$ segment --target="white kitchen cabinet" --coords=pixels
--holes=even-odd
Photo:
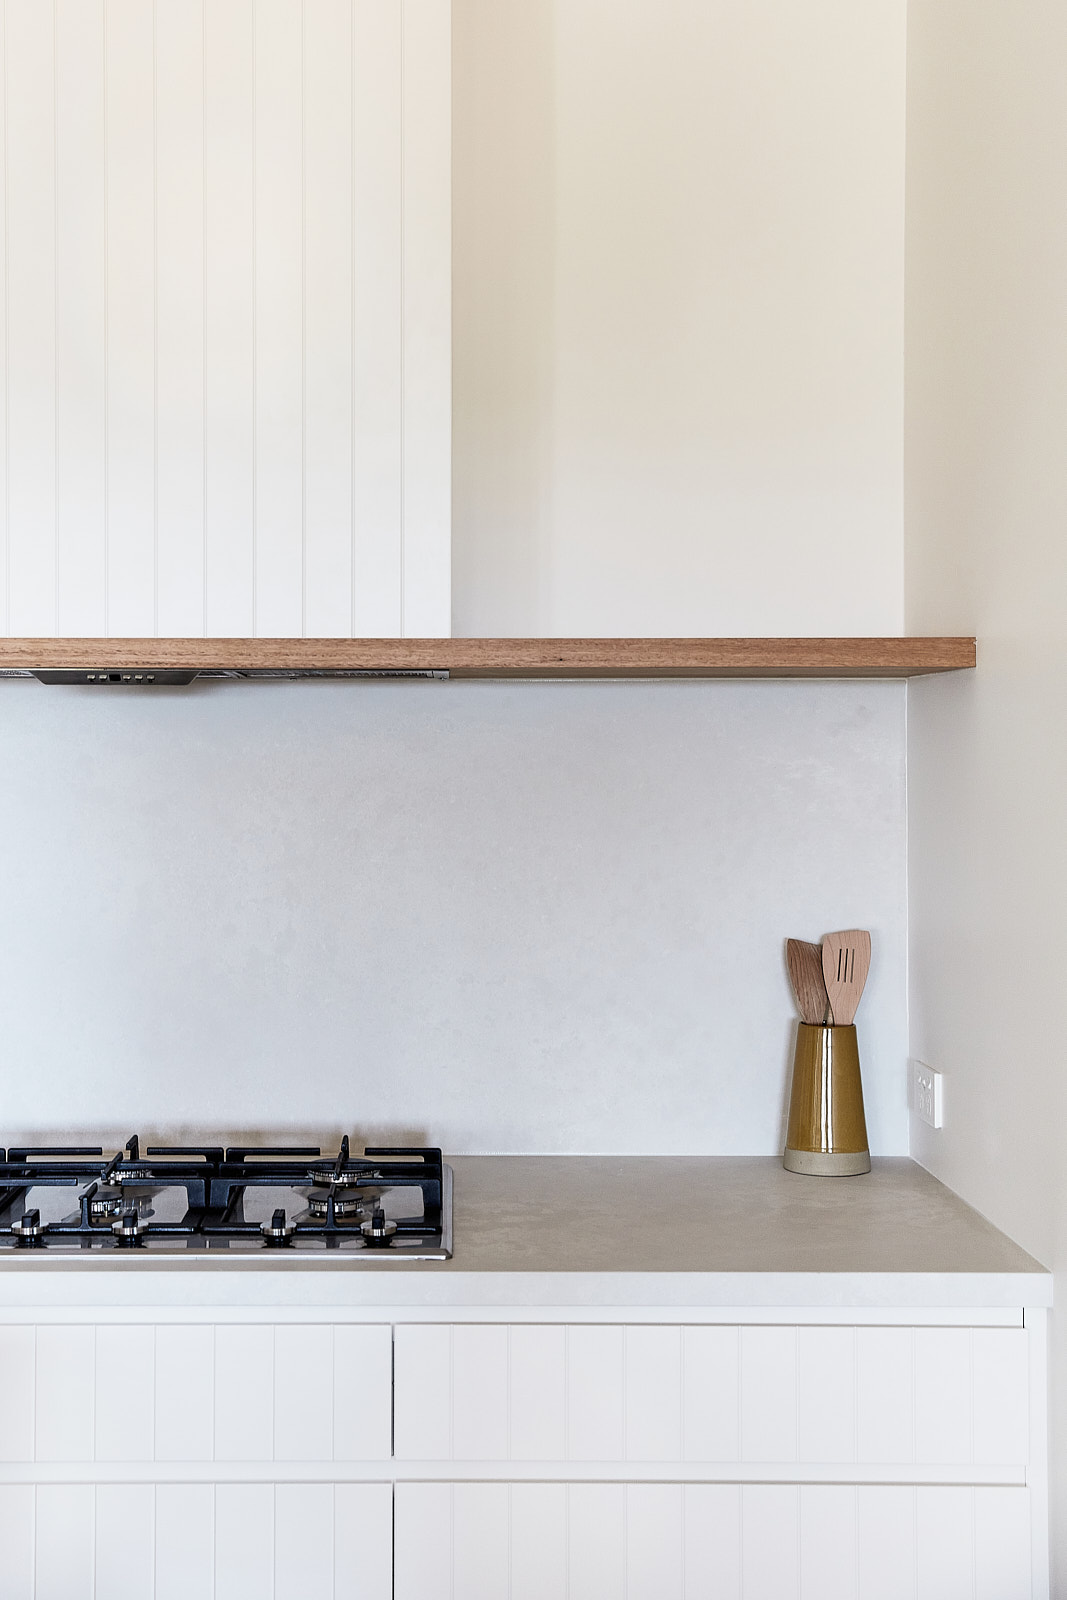
[[[451,237],[451,0],[278,0],[272,4],[28,3],[8,7],[5,33],[7,408],[5,567],[0,577],[0,629],[13,636],[430,636],[450,633]]]

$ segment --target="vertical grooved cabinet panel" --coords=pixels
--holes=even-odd
[[[285,0],[258,0],[253,12],[254,40],[254,353],[254,569],[256,633],[266,636],[290,636],[303,634],[303,314],[304,292],[303,185],[303,68],[302,7]]]
[[[315,90],[304,98],[304,506],[304,629],[310,637],[343,636],[352,633],[352,310],[353,306],[352,195],[352,0],[306,0],[304,11],[304,82]]]
[[[1027,1462],[1029,1451],[1029,1380],[1026,1330],[1019,1328],[975,1328],[972,1332],[974,1461],[980,1464]]]
[[[403,62],[403,328],[403,632],[416,636],[437,636],[450,632],[451,362],[450,335],[451,273],[451,150],[446,133],[450,118],[451,8],[440,0],[402,0]]]
[[[274,1584],[274,1485],[218,1483],[215,1487],[215,1555],[214,1600],[272,1600]]]
[[[35,1581],[34,1600],[94,1600],[94,1488],[90,1485],[57,1485],[38,1485],[36,1493],[35,1544]]]
[[[453,1391],[452,1454],[455,1460],[505,1460],[508,1456],[508,1328],[504,1325],[457,1325],[452,1331],[452,1387]]]
[[[105,10],[106,220],[107,353],[106,432],[107,448],[106,631],[119,637],[155,634],[155,339],[154,8],[139,0],[109,0]]]
[[[220,1461],[271,1460],[273,1452],[274,1327],[236,1324],[217,1326],[214,1331],[215,1355],[214,1408],[215,1440],[215,1459]]]
[[[403,602],[403,365],[402,4],[383,5],[377,0],[352,0],[352,115],[353,119],[352,244],[355,286],[352,309],[352,518],[351,614],[353,634],[386,635],[404,632]]]
[[[156,1583],[155,1600],[191,1600],[212,1595],[214,1578],[214,1486],[210,1484],[160,1484],[155,1487],[155,1563]]]
[[[389,1484],[337,1484],[334,1488],[334,1565],[335,1577],[334,1600],[393,1600],[393,1486]]]
[[[626,1485],[582,1483],[569,1485],[569,1593],[583,1600],[626,1600]]]
[[[625,1330],[619,1326],[577,1325],[567,1328],[567,1456],[573,1460],[623,1460],[625,1455],[624,1397],[625,1393]]]
[[[915,1506],[915,1489],[909,1486],[861,1486],[857,1487],[857,1552],[859,1600],[915,1600],[916,1587]]]
[[[393,1600],[453,1600],[452,1569],[453,1487],[446,1483],[399,1483],[395,1490],[394,1581]]]
[[[566,1452],[566,1330],[563,1326],[515,1324],[509,1329],[510,1441],[512,1459],[528,1461],[565,1459]]]
[[[715,1327],[685,1327],[683,1334],[684,1418],[684,1458],[688,1460],[731,1461],[740,1458],[740,1329],[731,1326]]]
[[[155,1458],[161,1461],[210,1461],[214,1453],[214,1328],[203,1325],[158,1325],[155,1339]]]
[[[452,1328],[440,1325],[402,1325],[395,1328],[394,1339],[394,1453],[398,1459],[450,1459],[452,1452],[451,1419],[452,1353]]]
[[[915,1460],[920,1463],[967,1463],[972,1459],[972,1415],[971,1330],[966,1328],[916,1328],[914,1335],[915,1361]]]
[[[509,1600],[568,1600],[567,1579],[567,1486],[559,1483],[516,1483],[511,1486],[510,1529],[511,1560]]]
[[[157,621],[160,634],[187,637],[204,633],[204,6],[156,4],[156,16],[156,472]]]
[[[975,1563],[975,1600],[1032,1600],[1030,1509],[1030,1497],[1027,1489],[978,1487],[974,1491]]]
[[[40,1325],[36,1335],[36,1458],[43,1462],[82,1462],[91,1460],[93,1455],[94,1350],[95,1329],[87,1326],[54,1326]]]
[[[799,1460],[825,1463],[854,1461],[856,1452],[856,1369],[855,1330],[851,1328],[800,1327],[797,1336],[797,1384],[798,1452]]]
[[[906,1327],[861,1327],[856,1330],[857,1411],[857,1457],[860,1462],[908,1463],[914,1460],[914,1330]]]
[[[626,1328],[625,1367],[626,1451],[628,1459],[638,1461],[680,1461],[683,1452],[682,1405],[682,1332],[678,1327],[633,1326]]]
[[[275,1563],[273,1600],[308,1600],[309,1595],[331,1600],[334,1582],[334,1490],[331,1484],[280,1484],[275,1485]]]
[[[805,1485],[800,1490],[800,1600],[855,1600],[858,1574],[857,1524],[857,1499],[855,1486]]]
[[[746,1485],[742,1486],[742,1600],[799,1600],[799,1493],[795,1485]]]
[[[31,1325],[8,1325],[0,1328],[0,1462],[31,1461],[34,1455],[35,1328]]]
[[[95,1458],[100,1461],[151,1461],[154,1457],[155,1329],[151,1326],[100,1325],[95,1332]]]
[[[916,1563],[918,1600],[974,1600],[974,1490],[969,1487],[919,1486],[916,1490]]]
[[[509,1485],[505,1483],[456,1483],[453,1487],[453,1570],[452,1574],[453,1594],[468,1600],[500,1600],[508,1595],[509,1575]]]
[[[95,1595],[101,1600],[111,1596],[121,1596],[123,1600],[155,1600],[154,1545],[155,1490],[153,1485],[144,1483],[98,1484],[95,1490]]]
[[[56,0],[56,282],[57,535],[56,631],[76,636],[102,635],[106,628],[105,560],[106,478],[105,448],[106,376],[104,6],[79,0]]]
[[[0,1551],[2,1555],[5,1600],[34,1600],[35,1488],[31,1485],[0,1485]]]
[[[334,1453],[333,1422],[333,1376],[334,1368],[333,1329],[328,1325],[302,1326],[279,1325],[274,1332],[274,1459],[280,1461],[330,1461]]]
[[[737,1485],[699,1485],[684,1485],[683,1496],[685,1568],[684,1573],[684,1600],[741,1600],[741,1488]]]
[[[204,7],[203,306],[204,387],[204,632],[211,637],[254,634],[254,368],[253,33],[251,0],[216,0]]]
[[[786,1462],[797,1460],[797,1330],[791,1327],[745,1326],[741,1331],[741,1459],[747,1461]]]
[[[387,1459],[392,1453],[392,1362],[393,1358],[392,1331],[390,1325],[338,1326],[333,1328],[333,1452],[335,1460]]]
[[[683,1528],[683,1487],[678,1484],[630,1484],[626,1490],[626,1600],[683,1600],[684,1543]]]

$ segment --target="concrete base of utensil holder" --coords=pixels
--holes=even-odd
[[[870,1165],[855,1026],[817,1026],[801,1023],[797,1032],[786,1147],[782,1163],[787,1170],[808,1175],[845,1176],[870,1172]]]

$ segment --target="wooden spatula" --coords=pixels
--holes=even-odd
[[[787,939],[787,962],[791,981],[801,1016],[805,1023],[818,1026],[825,1022],[829,1006],[828,997],[823,975],[821,950],[820,945],[794,939]]]
[[[829,1000],[832,1020],[837,1025],[849,1025],[853,1022],[861,995],[868,975],[871,957],[871,941],[869,932],[855,929],[827,934],[822,941],[822,971]]]

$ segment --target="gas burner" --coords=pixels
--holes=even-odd
[[[120,1212],[127,1203],[121,1189],[99,1189],[90,1201],[90,1214],[95,1217],[106,1217],[113,1216]]]
[[[128,1207],[115,1217],[111,1224],[112,1231],[120,1245],[139,1245],[144,1235],[148,1230],[149,1224],[136,1207]]]
[[[397,1231],[397,1223],[387,1218],[382,1210],[376,1209],[370,1218],[363,1222],[360,1230],[367,1244],[371,1246],[379,1246],[388,1245]]]
[[[307,1181],[319,1188],[327,1187],[335,1191],[381,1180],[381,1174],[377,1169],[364,1167],[360,1168],[345,1168],[338,1172],[332,1169],[310,1169],[307,1174]]]
[[[153,1169],[145,1166],[137,1166],[118,1171],[113,1176],[112,1181],[120,1184],[133,1183],[149,1183],[153,1181],[155,1176]]]
[[[366,1211],[366,1201],[358,1195],[346,1197],[319,1192],[308,1194],[308,1210],[312,1216],[325,1218],[328,1214],[329,1202],[332,1197],[334,1204],[334,1216],[338,1219],[360,1215]]]

